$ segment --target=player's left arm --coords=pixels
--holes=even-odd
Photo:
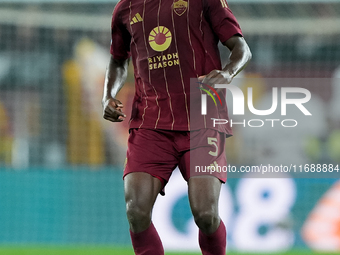
[[[227,83],[229,84],[236,75],[245,68],[248,63],[251,59],[252,55],[250,49],[248,45],[243,37],[238,35],[234,35],[226,41],[221,43],[229,49],[231,53],[228,60],[228,64],[221,70],[214,70],[205,76],[199,78],[204,78],[202,82],[204,83],[219,84],[223,84]]]
[[[232,78],[234,78],[238,73],[244,69],[250,60],[251,60],[252,56],[250,49],[244,38],[240,36],[232,36],[231,38],[224,42],[223,43],[224,46],[228,47],[231,53],[229,57],[229,62],[222,70],[225,74],[226,78],[231,80],[227,83],[231,83]]]

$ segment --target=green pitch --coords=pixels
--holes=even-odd
[[[42,246],[36,247],[30,246],[8,247],[0,247],[0,254],[3,255],[134,255],[131,249],[127,248],[103,247],[62,247]],[[313,253],[309,251],[305,251],[292,251],[284,253],[266,254],[269,255],[309,255],[313,254],[332,255],[339,255],[340,253]],[[195,253],[173,252],[167,252],[166,255],[200,255],[200,253]],[[227,255],[250,255],[248,254],[242,253],[228,252]]]

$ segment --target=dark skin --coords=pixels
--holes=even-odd
[[[131,231],[135,233],[139,233],[147,229],[151,222],[151,213],[158,194],[162,188],[160,180],[151,176],[147,173],[139,172],[135,172],[127,175],[124,179],[124,186],[127,216],[130,226]],[[220,180],[212,176],[197,176],[189,178],[188,185],[188,191],[190,206],[196,223],[203,233],[208,234],[214,233],[220,224],[220,218],[218,212],[218,202],[221,186]],[[124,105],[115,97],[124,84],[127,74],[128,60],[119,60],[111,58],[106,74],[104,93],[102,102],[103,106],[103,117],[108,120],[114,122],[122,122],[126,117],[122,110]],[[251,53],[248,46],[243,37],[237,36],[233,36],[222,44],[231,51],[228,64],[221,70],[213,70],[208,75],[198,77],[203,83],[214,84],[221,84],[230,83],[235,76],[243,69],[251,58]]]

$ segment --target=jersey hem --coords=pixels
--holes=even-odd
[[[222,131],[216,128],[207,127],[197,128],[192,130],[188,130],[188,129],[183,127],[183,129],[179,128],[174,129],[170,129],[167,127],[159,127],[155,128],[150,126],[151,127],[145,126],[141,127],[137,126],[130,126],[129,129],[129,134],[131,129],[141,129],[158,130],[175,131],[183,132],[187,131],[187,132],[200,130],[205,129],[210,129],[215,130],[226,135],[226,138],[233,136],[233,134],[225,131]]]

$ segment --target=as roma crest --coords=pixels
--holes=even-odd
[[[174,0],[173,7],[175,13],[180,16],[187,10],[188,2],[183,0]]]

